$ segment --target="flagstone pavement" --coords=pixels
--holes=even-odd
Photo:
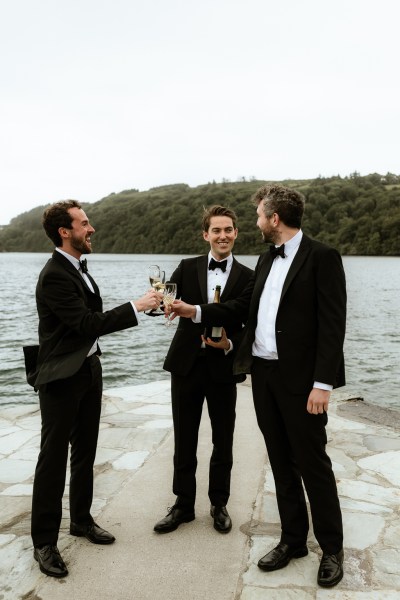
[[[335,471],[344,520],[345,542],[345,576],[336,588],[328,590],[317,587],[316,576],[321,553],[312,532],[308,539],[309,556],[291,562],[285,569],[271,573],[260,572],[256,561],[279,541],[280,528],[272,477],[262,438],[257,426],[248,382],[239,385],[231,498],[228,507],[234,524],[230,535],[220,535],[212,527],[207,494],[208,466],[211,445],[208,415],[204,409],[199,441],[198,489],[195,520],[166,535],[155,534],[153,527],[173,503],[172,486],[173,439],[169,387],[169,380],[139,386],[105,390],[96,465],[93,515],[100,525],[113,532],[118,540],[110,547],[100,547],[68,534],[68,482],[65,491],[59,548],[69,569],[68,578],[57,580],[41,574],[33,558],[30,536],[30,506],[33,476],[39,445],[40,416],[35,395],[31,405],[10,404],[2,408],[0,419],[0,600],[132,600],[322,600],[400,600],[400,441],[395,410],[392,419],[365,418],[368,412],[362,400],[344,390],[334,392],[329,412],[328,449]]]

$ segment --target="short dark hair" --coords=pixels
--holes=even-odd
[[[226,207],[219,205],[214,205],[208,208],[204,207],[204,209],[202,221],[202,225],[203,231],[208,231],[210,224],[211,218],[215,216],[225,216],[232,219],[233,225],[236,230],[236,225],[237,217],[234,211]]]
[[[252,200],[257,207],[262,201],[265,215],[269,217],[276,213],[284,224],[289,227],[300,228],[304,212],[305,202],[304,196],[296,190],[276,184],[262,186],[253,196]]]
[[[58,231],[61,226],[68,229],[72,229],[72,218],[69,212],[69,209],[74,208],[82,208],[79,202],[75,200],[68,200],[64,201],[60,201],[53,204],[44,211],[42,221],[43,226],[46,234],[57,248],[62,246],[62,239]]]

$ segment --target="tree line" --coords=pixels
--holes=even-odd
[[[274,182],[256,180],[231,182],[225,180],[221,183],[213,182],[194,187],[183,184],[167,185],[140,192],[135,189],[114,193],[94,203],[81,203],[96,231],[93,241],[94,251],[98,253],[167,254],[197,254],[205,252],[201,229],[202,209],[217,203],[234,209],[238,217],[239,236],[235,244],[235,253],[240,254],[259,254],[263,249],[261,235],[256,226],[255,208],[249,200],[260,186],[269,183],[279,183],[297,189],[305,196],[306,202],[303,231],[311,237],[336,247],[342,255],[399,255],[400,209],[400,176],[389,173],[382,175],[376,173],[364,176],[356,172],[348,176],[319,177],[312,180],[289,180]],[[46,206],[39,206],[14,218],[9,225],[0,228],[0,252],[49,252],[53,246],[44,233],[41,222],[43,212]]]

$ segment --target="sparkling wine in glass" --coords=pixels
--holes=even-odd
[[[177,291],[177,284],[172,282],[166,282],[163,294],[163,302],[164,306],[168,308],[171,307],[176,297]],[[169,327],[173,325],[173,323],[170,318],[171,314],[170,312],[165,322],[165,326]]]
[[[155,291],[163,291],[165,286],[165,271],[161,270],[158,265],[150,265],[147,270],[149,279],[151,285]],[[164,314],[163,310],[161,308],[151,310],[150,312],[146,313],[151,316],[160,315]]]
[[[158,289],[156,287],[161,281],[161,274],[160,267],[157,265],[150,265],[147,270],[150,283],[150,284],[154,289]]]

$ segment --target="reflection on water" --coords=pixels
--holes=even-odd
[[[367,402],[400,409],[399,393],[400,381],[399,371],[400,359],[400,257],[344,257],[348,294],[348,313],[345,352],[347,375],[347,388],[364,397]],[[0,257],[2,279],[0,294],[2,310],[0,336],[0,403],[35,401],[37,397],[25,381],[23,365],[22,346],[37,341],[37,318],[35,300],[35,288],[38,274],[50,254],[2,253]],[[105,389],[112,387],[138,384],[168,378],[169,374],[162,370],[163,359],[176,328],[163,327],[163,317],[152,318],[141,315],[140,326],[103,337],[101,342]],[[165,269],[167,279],[182,257],[171,255],[93,255],[89,257],[89,269],[101,289],[105,310],[132,299],[137,298],[148,289],[147,265],[157,263]],[[257,256],[238,257],[239,260],[251,267],[255,267]]]

